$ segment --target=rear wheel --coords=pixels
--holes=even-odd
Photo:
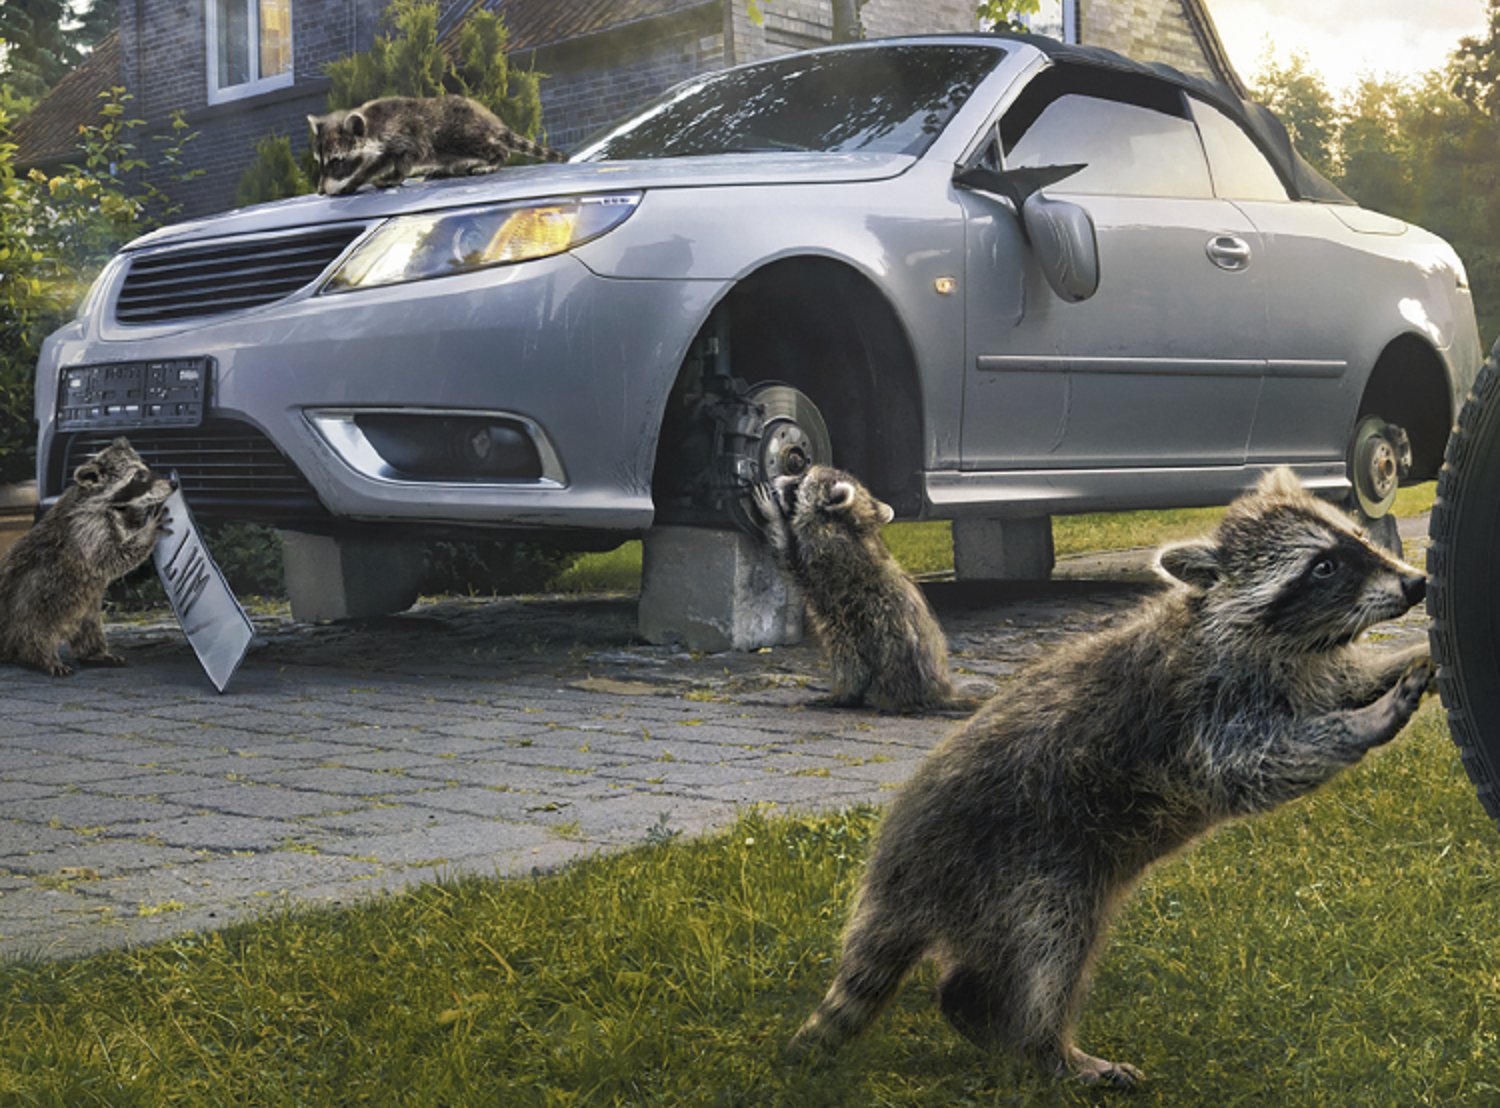
[[[1398,557],[1402,556],[1402,545],[1395,517],[1390,514],[1396,498],[1401,478],[1411,470],[1412,458],[1410,442],[1405,431],[1372,413],[1360,419],[1351,438],[1347,461],[1347,467],[1353,489],[1349,504],[1351,511],[1365,528],[1374,542]]]
[[[1500,572],[1495,561],[1500,529],[1500,346],[1497,342],[1457,418],[1439,477],[1430,528],[1428,609],[1432,619],[1430,636],[1432,655],[1440,666],[1438,683],[1453,738],[1483,806],[1492,818],[1500,821]]]

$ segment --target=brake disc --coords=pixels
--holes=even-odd
[[[1401,479],[1411,468],[1411,446],[1405,431],[1387,423],[1378,416],[1372,415],[1364,418],[1357,426],[1352,441],[1349,461],[1350,477],[1358,507],[1370,518],[1375,519],[1386,515],[1394,503]]]
[[[722,420],[715,453],[716,481],[725,509],[738,526],[753,533],[760,529],[748,495],[758,481],[799,475],[815,464],[832,464],[832,445],[827,426],[818,408],[806,394],[789,385],[769,381],[754,386],[735,399],[730,416]]]

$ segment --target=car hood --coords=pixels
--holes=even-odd
[[[542,164],[510,167],[480,176],[410,183],[338,197],[304,196],[235,210],[162,228],[135,239],[125,249],[131,250],[195,240],[341,222],[364,221],[436,209],[622,190],[858,182],[895,177],[917,160],[909,155],[858,153],[741,154],[630,161]]]

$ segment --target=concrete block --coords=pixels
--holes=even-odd
[[[1051,576],[1055,559],[1050,515],[1007,519],[966,518],[954,520],[952,527],[955,575],[958,580],[1045,580]]]
[[[638,617],[640,635],[651,643],[680,643],[700,651],[747,650],[799,642],[803,635],[803,608],[800,596],[783,578],[766,546],[742,532],[680,527],[660,527],[647,532],[643,544],[643,575]]]
[[[281,533],[287,591],[294,620],[317,622],[365,618],[404,611],[416,600],[423,571],[422,547],[415,543],[391,540],[334,537],[285,530]]]

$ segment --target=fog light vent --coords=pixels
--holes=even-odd
[[[541,456],[526,424],[501,417],[410,415],[391,413],[361,413],[353,418],[357,428],[398,479],[430,481],[537,481],[545,475]]]

